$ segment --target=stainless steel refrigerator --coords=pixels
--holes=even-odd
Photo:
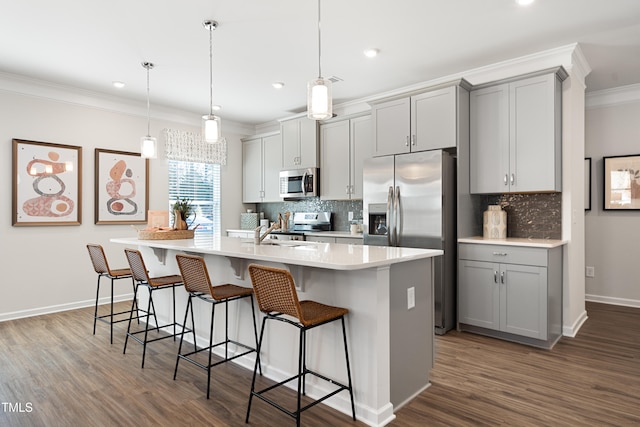
[[[434,258],[434,298],[435,332],[440,335],[455,327],[456,287],[456,164],[454,155],[442,150],[428,151],[367,159],[364,164],[363,179],[364,198],[363,203],[364,245],[397,246],[419,248],[440,249],[444,250],[444,256]]]

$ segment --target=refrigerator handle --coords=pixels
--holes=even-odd
[[[394,246],[399,246],[401,237],[402,236],[403,226],[402,208],[401,204],[400,187],[396,186],[394,202],[395,228],[394,226],[395,232],[395,239]]]
[[[393,246],[393,239],[392,234],[394,229],[393,225],[392,216],[393,215],[392,208],[392,204],[394,195],[392,186],[390,186],[389,189],[387,201],[387,208],[386,217],[387,225],[386,223],[387,229],[387,233],[388,243],[387,241],[388,246]]]

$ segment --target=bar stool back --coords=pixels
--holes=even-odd
[[[94,336],[96,332],[96,323],[99,320],[110,325],[110,343],[113,344],[113,324],[129,320],[127,318],[115,319],[113,318],[125,314],[130,314],[130,310],[125,310],[114,314],[114,281],[122,279],[131,279],[132,286],[134,294],[133,299],[135,304],[137,288],[135,281],[133,280],[130,268],[114,269],[110,268],[102,246],[98,244],[87,244],[86,246],[94,269],[98,276],[97,281],[93,328]],[[110,310],[109,314],[98,315],[98,307],[100,288],[100,282],[103,277],[111,279]]]
[[[130,249],[125,249],[125,253],[134,279],[140,285],[147,287],[149,294],[148,306],[146,312],[138,317],[146,317],[146,322],[145,329],[141,331],[131,332],[131,321],[134,315],[130,315],[124,347],[123,354],[126,353],[128,339],[131,338],[143,345],[142,363],[141,367],[144,368],[147,344],[151,342],[173,337],[174,341],[177,334],[177,326],[181,327],[181,333],[184,327],[176,322],[175,297],[175,287],[184,285],[183,284],[181,275],[174,275],[155,277],[150,277],[141,254],[138,250]],[[173,322],[163,325],[159,325],[157,320],[155,307],[153,301],[153,292],[163,289],[171,289],[173,298]],[[162,328],[173,327],[173,333],[155,338],[151,339],[148,337],[150,318],[152,313],[154,317],[156,326],[151,328],[158,331]],[[142,339],[136,335],[145,334]]]
[[[260,309],[264,314],[258,345],[258,357],[256,361],[245,423],[249,421],[252,400],[254,396],[266,402],[294,418],[299,427],[301,413],[313,406],[344,390],[349,391],[353,420],[356,421],[355,408],[348,353],[344,317],[349,311],[344,308],[326,305],[313,301],[299,301],[295,288],[294,279],[288,270],[251,264],[249,270],[255,295]],[[267,320],[281,321],[294,326],[300,330],[298,361],[298,373],[293,376],[259,391],[255,391],[256,373],[264,335],[265,325]],[[348,386],[333,380],[321,374],[308,369],[306,363],[306,331],[336,320],[341,320],[348,382]],[[301,408],[301,395],[305,395],[305,377],[308,373],[329,382],[334,385],[336,389]],[[288,410],[264,394],[269,391],[297,378],[297,404],[295,412]],[[291,316],[296,320],[291,320],[283,315]]]
[[[178,254],[176,258],[181,274],[185,288],[189,292],[189,296],[183,324],[186,326],[189,313],[191,313],[191,330],[195,347],[196,340],[195,325],[193,311],[193,299],[196,298],[211,304],[212,309],[211,314],[209,345],[198,350],[197,345],[193,352],[182,354],[182,348],[184,332],[181,336],[174,374],[174,381],[177,374],[179,361],[183,359],[207,371],[207,400],[210,395],[211,368],[215,366],[229,361],[256,351],[258,339],[252,289],[232,284],[226,284],[213,286],[204,259],[199,256],[186,255]],[[249,298],[251,302],[251,309],[255,342],[256,347],[252,347],[229,338],[228,303],[245,298]],[[225,340],[217,343],[213,342],[214,335],[213,330],[216,304],[225,304]],[[224,344],[224,358],[217,362],[212,362],[213,349]],[[208,361],[206,365],[197,361],[194,356],[201,351],[208,351]],[[230,343],[242,348],[230,357],[228,347]]]

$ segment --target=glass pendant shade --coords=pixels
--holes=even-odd
[[[206,142],[211,143],[216,143],[220,141],[221,137],[221,122],[220,117],[211,114],[203,116],[202,128],[202,132],[203,138]]]
[[[307,110],[307,117],[314,120],[324,120],[332,117],[332,100],[331,81],[318,77],[317,79],[311,80],[308,84],[308,90],[307,97],[308,101]]]
[[[157,159],[157,139],[148,135],[141,138],[141,144],[140,148],[141,152],[141,157],[144,158]]]

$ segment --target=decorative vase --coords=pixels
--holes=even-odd
[[[500,205],[489,205],[488,210],[483,213],[483,238],[488,239],[505,239],[507,236],[507,216],[506,212],[502,210]]]
[[[174,209],[174,230],[187,230],[188,228],[186,221],[182,219],[182,215],[180,210],[176,209],[175,211]]]

